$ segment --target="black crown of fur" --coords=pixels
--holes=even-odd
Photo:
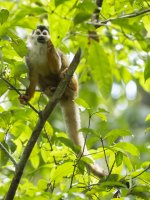
[[[39,25],[38,24],[37,29],[40,29],[42,33],[43,30],[47,30],[49,33],[49,29],[45,26],[43,25]]]

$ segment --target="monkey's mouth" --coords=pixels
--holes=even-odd
[[[46,41],[44,37],[43,36],[39,36],[37,39],[38,42],[41,43],[45,43]]]

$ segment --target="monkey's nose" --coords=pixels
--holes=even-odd
[[[45,43],[45,38],[43,36],[39,36],[37,39],[38,42],[41,43]]]

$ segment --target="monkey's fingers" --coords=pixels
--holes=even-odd
[[[48,96],[52,96],[56,89],[57,88],[53,86],[49,86],[45,89],[44,93]]]
[[[28,95],[23,94],[19,96],[19,100],[21,104],[26,105],[30,98]]]

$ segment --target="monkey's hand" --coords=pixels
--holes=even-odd
[[[26,94],[21,94],[19,97],[19,99],[20,103],[26,105],[29,100],[30,100],[30,96]]]
[[[44,93],[48,96],[52,96],[56,89],[56,87],[54,86],[49,86],[45,89]]]
[[[74,91],[77,91],[78,86],[76,74],[74,74],[71,79],[68,85],[69,88]],[[65,78],[65,76],[68,70],[68,68],[66,68],[60,73],[60,77],[61,79]]]

